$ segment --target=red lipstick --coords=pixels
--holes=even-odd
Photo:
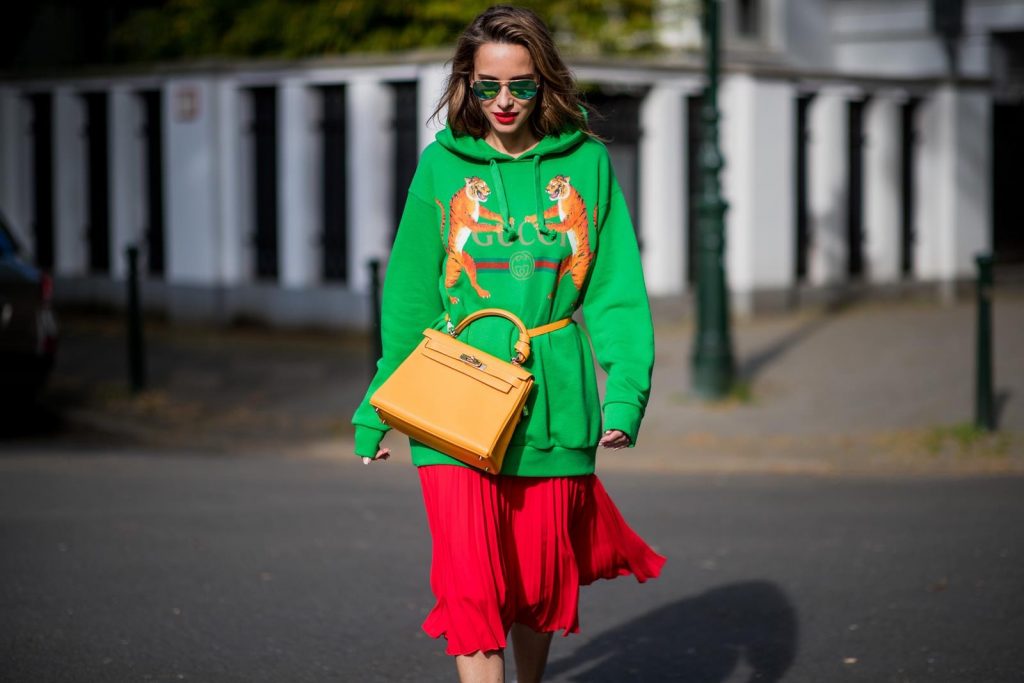
[[[508,125],[513,123],[517,117],[518,113],[514,112],[496,112],[494,115],[496,120],[500,123],[504,125]]]

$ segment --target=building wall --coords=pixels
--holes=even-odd
[[[831,3],[834,65],[840,72],[883,75],[894,77],[942,77],[950,71],[944,44],[932,27],[931,3],[918,0],[845,0]],[[990,34],[994,31],[1024,30],[1024,4],[1017,0],[969,0],[964,3],[963,32],[955,51],[961,77],[985,78],[990,74]]]
[[[797,2],[781,0],[770,3],[771,12],[769,18],[780,49],[785,53],[787,62],[798,68],[819,70],[824,69],[831,69],[834,65],[833,49],[831,39],[831,31],[833,3],[817,1],[809,2]]]
[[[394,225],[395,132],[391,114],[397,106],[415,107],[420,150],[432,141],[438,123],[429,120],[448,73],[440,61],[379,64],[340,60],[337,64],[233,65],[160,74],[0,80],[0,203],[30,245],[32,213],[30,113],[24,96],[37,91],[53,92],[56,270],[59,299],[120,304],[126,246],[143,242],[146,204],[139,91],[156,88],[162,93],[166,276],[149,278],[142,289],[148,306],[176,317],[225,320],[251,316],[282,324],[368,325],[371,258],[386,262]],[[720,99],[727,213],[726,265],[736,310],[743,314],[789,305],[798,289],[829,291],[852,282],[847,270],[851,184],[848,161],[850,101],[863,101],[863,251],[865,261],[861,283],[896,286],[903,281],[898,258],[904,191],[900,174],[901,107],[911,97],[920,99],[915,122],[913,282],[939,283],[945,293],[973,273],[973,254],[991,247],[991,94],[982,80],[947,84],[941,45],[932,33],[925,0],[854,0],[795,3],[765,0],[766,42],[781,51],[769,66],[737,65],[725,71]],[[700,150],[688,148],[686,99],[700,92],[704,75],[684,60],[675,64],[594,62],[576,66],[580,80],[639,97],[636,213],[642,227],[644,264],[650,295],[671,299],[686,296],[688,196],[696,178],[687,177],[688,160]],[[82,91],[109,93],[112,274],[102,277],[88,274],[86,150]],[[347,281],[324,279],[324,230],[323,86],[344,85],[347,157],[342,175],[347,199]],[[253,90],[256,86],[273,88],[276,113],[277,277],[261,280],[256,275],[256,192]],[[1024,27],[1024,4],[969,1],[961,64],[965,73],[985,77],[989,31]],[[810,92],[807,206],[796,204],[796,101]],[[797,281],[796,221],[805,212],[809,220],[808,279]],[[391,82],[417,82],[416,102],[397,103]]]

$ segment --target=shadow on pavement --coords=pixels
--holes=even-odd
[[[623,681],[688,680],[720,683],[729,679],[742,663],[750,673],[748,680],[769,683],[780,680],[793,663],[797,648],[798,626],[795,610],[783,591],[771,582],[757,581],[726,585],[666,606],[599,635],[568,657],[552,662],[546,670],[549,675],[562,675],[582,668],[567,679],[582,683],[619,683]]]
[[[829,293],[829,299],[822,310],[822,314],[814,316],[779,338],[761,348],[738,359],[737,376],[744,381],[753,382],[762,371],[779,357],[809,338],[834,321],[836,317],[855,307],[864,297],[855,291]]]

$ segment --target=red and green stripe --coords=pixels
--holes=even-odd
[[[473,257],[478,271],[507,271],[509,268],[509,260],[500,258],[481,258]],[[560,262],[548,259],[534,259],[534,265],[535,269],[543,269],[557,271],[560,266]]]

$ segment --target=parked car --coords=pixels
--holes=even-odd
[[[51,276],[31,264],[26,260],[5,216],[0,211],[0,400],[20,402],[32,399],[36,391],[44,386],[55,362],[58,336],[57,324],[52,305],[53,283]]]

